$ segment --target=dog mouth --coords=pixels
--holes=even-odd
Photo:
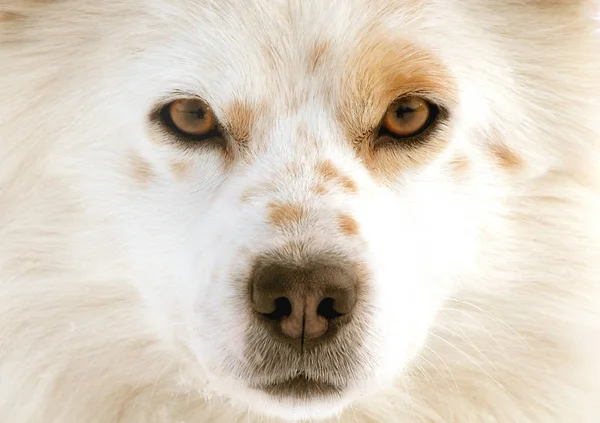
[[[309,400],[317,398],[328,398],[341,396],[344,389],[342,386],[337,385],[327,382],[320,381],[307,377],[304,373],[299,375],[283,380],[255,386],[255,389],[259,390],[273,397],[282,399]]]

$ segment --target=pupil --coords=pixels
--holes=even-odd
[[[404,107],[398,107],[398,109],[396,111],[396,116],[401,120],[408,118],[410,116],[405,116],[414,113],[414,109],[411,108],[407,106],[402,106]]]
[[[193,115],[200,120],[203,120],[205,116],[205,111],[202,109],[197,109],[196,111],[192,112]]]

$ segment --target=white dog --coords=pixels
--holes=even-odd
[[[343,422],[454,423],[599,423],[600,410],[600,50],[589,0],[3,0],[0,4],[0,422],[5,423],[216,423],[298,420]]]

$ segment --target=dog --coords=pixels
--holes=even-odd
[[[4,0],[0,5],[0,411],[2,423],[208,423],[297,421],[439,423],[597,423],[600,415],[600,56],[595,2],[580,0],[46,0]]]

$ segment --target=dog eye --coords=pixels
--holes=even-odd
[[[161,117],[164,123],[173,131],[182,136],[196,140],[201,140],[216,135],[217,127],[217,122],[214,114],[208,105],[200,99],[191,98],[189,99],[178,99],[165,106],[161,111]]]
[[[387,135],[401,139],[414,137],[424,132],[435,120],[438,111],[437,107],[424,99],[420,97],[411,96],[409,97],[404,97],[394,102],[388,109],[384,117],[381,128],[383,133],[380,135]]]

